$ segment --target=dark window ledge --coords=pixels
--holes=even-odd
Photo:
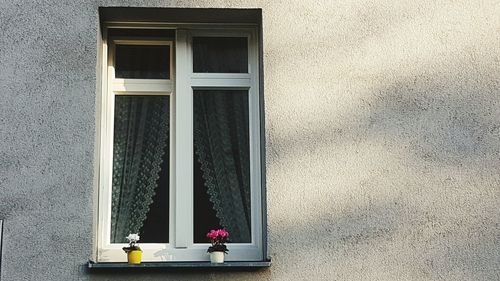
[[[264,261],[231,261],[220,264],[213,264],[209,262],[146,262],[136,265],[125,263],[112,262],[100,263],[89,261],[87,267],[90,271],[113,270],[137,270],[135,271],[150,270],[192,270],[233,270],[248,271],[261,269],[271,267],[271,259]]]

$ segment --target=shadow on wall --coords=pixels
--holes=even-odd
[[[497,280],[500,276],[500,190],[500,85],[498,64],[473,65],[478,62],[473,59],[466,61],[458,61],[445,69],[401,77],[383,87],[372,89],[356,101],[350,116],[341,113],[335,117],[337,109],[332,109],[331,114],[318,117],[332,122],[333,126],[306,126],[293,128],[297,134],[270,135],[268,164],[271,182],[274,174],[279,179],[269,184],[270,202],[270,248],[276,267],[298,274],[299,278],[313,280],[336,278],[340,280],[411,280],[420,279],[443,280]],[[292,167],[288,173],[280,170],[288,166]],[[291,211],[289,198],[296,204]],[[294,171],[299,179],[292,180]]]
[[[442,73],[422,73],[400,78],[384,87],[372,90],[358,100],[351,115],[339,114],[341,121],[331,119],[333,126],[295,128],[297,135],[271,135],[268,145],[270,152],[269,169],[279,177],[282,172],[272,166],[284,167],[298,162],[304,171],[293,169],[276,182],[269,185],[270,201],[270,241],[271,253],[277,266],[285,268],[295,265],[302,278],[314,276],[317,280],[335,277],[341,280],[357,280],[373,278],[383,280],[431,279],[436,280],[497,280],[500,276],[500,212],[498,208],[500,204],[500,82],[498,65],[474,65],[476,61],[456,61],[454,67],[443,69]],[[288,210],[286,215],[275,209],[290,209],[290,203],[281,205],[284,193],[292,198],[298,211]],[[303,175],[312,174],[316,179],[289,181],[282,178],[293,178],[293,172]],[[324,266],[332,268],[329,277],[325,276]],[[324,119],[335,118],[336,109],[332,109],[333,116],[319,116]]]
[[[500,81],[474,81],[467,83],[457,74],[453,73],[448,76],[436,77],[421,76],[409,77],[413,80],[399,81],[382,89],[378,89],[370,93],[369,99],[362,99],[357,107],[359,111],[351,113],[355,117],[345,118],[346,123],[331,127],[303,128],[308,133],[303,135],[298,127],[296,136],[271,136],[270,151],[277,154],[272,145],[283,148],[279,155],[271,155],[273,161],[275,157],[289,159],[308,151],[315,152],[324,148],[356,145],[365,141],[377,141],[386,146],[397,145],[419,160],[454,166],[469,164],[474,164],[494,168],[500,168],[499,158],[500,124],[500,100],[498,96]],[[319,118],[337,118],[335,117],[322,116]],[[343,121],[332,120],[332,123],[338,123]],[[492,84],[484,86],[482,82]],[[470,167],[476,169],[480,167]]]
[[[270,274],[284,280],[288,277],[298,280],[496,280],[500,278],[500,169],[500,51],[494,37],[482,38],[494,34],[490,26],[479,35],[468,38],[468,33],[475,33],[477,26],[462,29],[460,35],[441,29],[437,22],[444,19],[450,21],[454,16],[446,16],[448,9],[428,11],[432,16],[429,24],[424,18],[410,18],[371,36],[366,36],[358,47],[348,53],[352,57],[344,58],[330,50],[316,50],[301,62],[313,61],[318,63],[314,69],[301,69],[301,80],[292,73],[287,81],[299,81],[289,87],[292,91],[267,83],[266,87],[276,87],[277,93],[266,96],[270,251],[274,264]],[[325,47],[336,48],[332,43],[319,42]],[[441,31],[442,37],[430,38]],[[316,41],[311,40],[309,45],[312,49]],[[300,65],[294,55],[293,64]],[[267,75],[276,71],[272,66]]]

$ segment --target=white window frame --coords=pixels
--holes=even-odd
[[[258,43],[256,28],[239,26],[181,25],[146,25],[110,24],[104,27],[103,52],[103,78],[103,93],[101,106],[100,135],[99,212],[97,243],[97,262],[126,262],[126,256],[122,249],[126,244],[110,243],[113,140],[114,96],[119,95],[170,95],[170,177],[169,244],[161,244],[139,243],[143,251],[143,262],[192,261],[208,261],[209,257],[206,251],[210,243],[193,243],[193,95],[193,91],[199,89],[219,89],[248,90],[249,112],[251,213],[251,243],[228,243],[229,255],[225,256],[227,261],[263,261],[261,166],[259,90]],[[246,37],[248,41],[248,73],[193,73],[192,52],[192,38],[197,36],[208,37]],[[114,52],[116,44],[157,45],[170,45],[170,80],[150,79],[114,79]],[[176,41],[157,40],[151,39],[111,38],[108,43],[107,32],[108,28],[153,28],[176,29]],[[191,155],[187,157],[179,157],[179,155]]]

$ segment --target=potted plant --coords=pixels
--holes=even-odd
[[[137,245],[138,240],[139,242],[140,236],[137,234],[129,234],[126,238],[129,242],[129,246],[127,247],[123,247],[123,249],[127,254],[127,259],[129,264],[140,264],[142,259],[142,252],[141,248]]]
[[[210,240],[211,244],[207,251],[210,255],[211,263],[224,263],[224,254],[228,254],[228,250],[225,244],[229,236],[229,232],[224,229],[218,229],[216,230],[212,230],[207,233],[207,238],[211,239]]]

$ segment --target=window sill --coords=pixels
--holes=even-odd
[[[135,270],[139,271],[146,270],[146,271],[153,270],[211,270],[237,270],[244,271],[257,270],[267,268],[271,266],[271,260],[269,259],[264,261],[235,261],[225,262],[221,264],[213,264],[209,262],[146,262],[136,265],[126,263],[118,262],[96,263],[98,262],[88,261],[87,266],[88,270],[92,271],[111,270]]]

